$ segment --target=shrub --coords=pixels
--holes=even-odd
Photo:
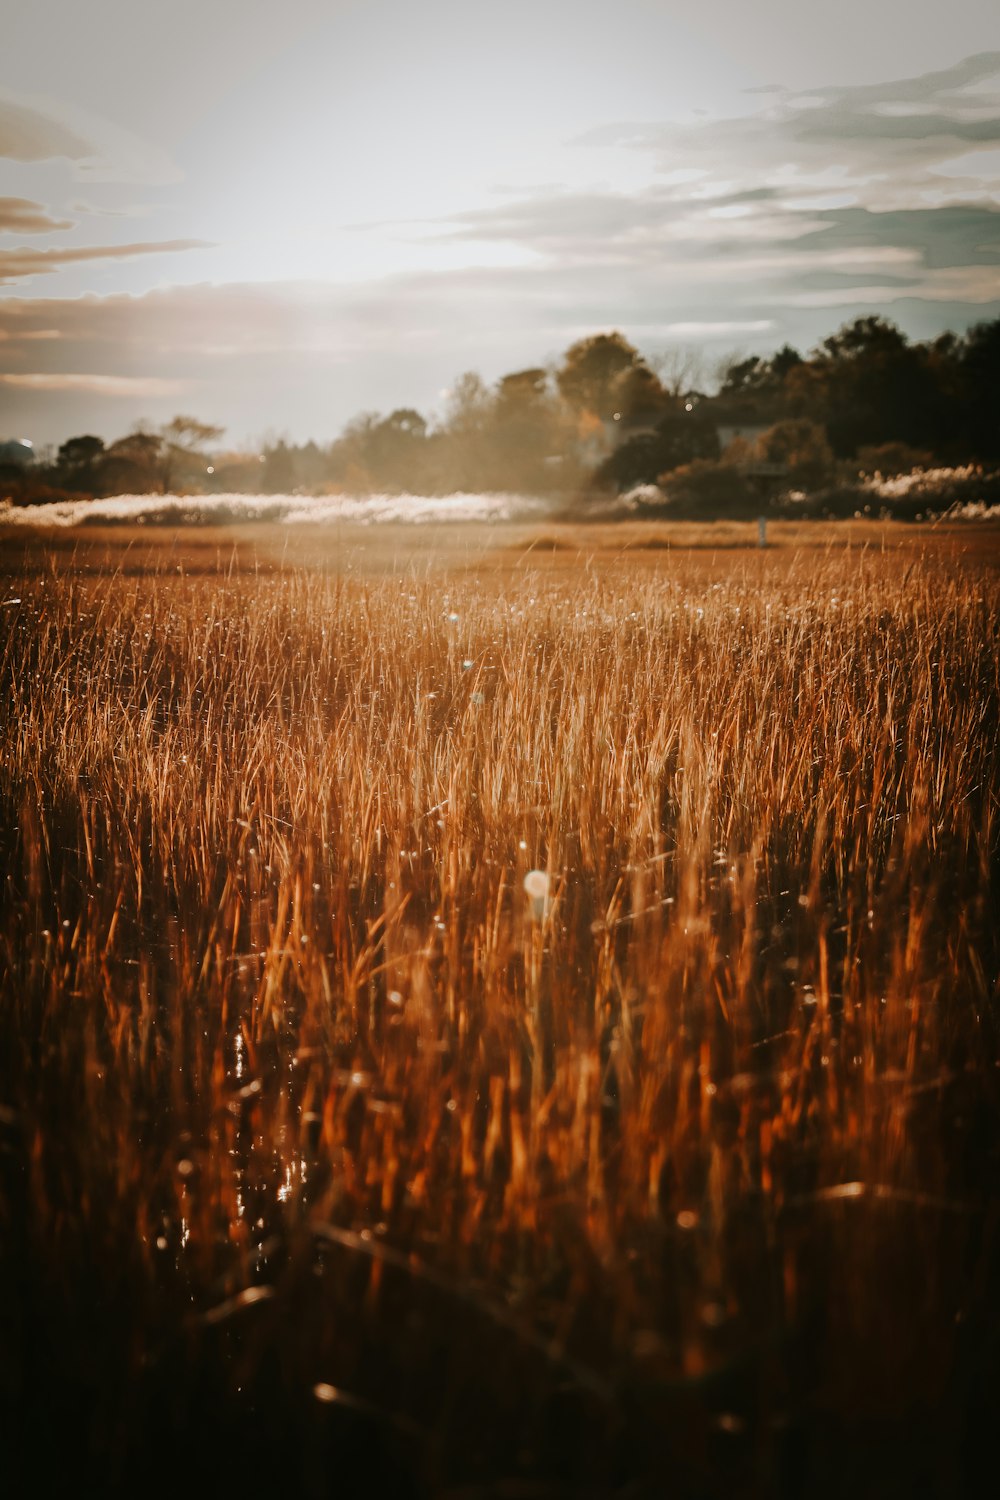
[[[822,426],[806,418],[793,418],[778,422],[759,437],[755,446],[755,457],[764,463],[785,465],[788,470],[789,483],[795,489],[813,490],[829,482],[833,472],[833,454]]]
[[[716,460],[699,459],[660,476],[658,483],[664,494],[671,514],[691,518],[734,518],[754,516],[767,507],[745,474],[735,467]]]
[[[919,470],[894,477],[877,476],[865,482],[865,491],[883,502],[895,518],[911,519],[921,514],[942,512],[959,505],[975,505],[990,506],[1000,501],[1000,470],[984,470],[977,465]]]
[[[893,441],[877,445],[867,445],[859,448],[857,455],[857,465],[860,471],[866,475],[875,474],[891,477],[921,469],[931,468],[933,457],[930,452],[916,449],[905,443]]]
[[[35,477],[24,477],[4,482],[0,487],[0,496],[15,506],[24,507],[63,501],[75,501],[90,497],[61,487],[48,484]]]
[[[653,483],[658,475],[698,460],[718,458],[718,438],[714,424],[686,413],[672,413],[659,422],[655,431],[638,433],[620,445],[601,465],[595,477],[599,484],[612,485],[621,491]]]
[[[778,512],[782,517],[792,519],[849,519],[860,513],[864,515],[866,505],[873,515],[882,508],[877,502],[877,498],[859,484],[849,482],[831,485],[813,491],[791,490],[781,498],[777,505]]]

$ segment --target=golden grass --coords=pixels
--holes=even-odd
[[[637,562],[517,544],[440,567],[238,568],[96,576],[55,563],[8,574],[2,617],[0,1084],[6,1277],[31,1275],[13,1358],[27,1358],[37,1329],[100,1454],[127,1452],[137,1430],[174,1430],[138,1396],[161,1361],[183,1383],[226,1335],[224,1368],[246,1382],[270,1357],[280,1360],[282,1399],[412,1431],[428,1484],[500,1463],[512,1380],[560,1382],[601,1413],[674,1433],[669,1462],[714,1484],[717,1441],[746,1433],[740,1481],[756,1492],[787,1427],[843,1433],[859,1421],[910,1421],[951,1401],[943,1451],[956,1463],[966,1385],[988,1356],[963,1330],[995,1325],[996,1299],[983,1270],[995,1247],[998,703],[997,581],[959,546],[899,554],[872,548]],[[595,1462],[589,1415],[566,1442]],[[531,903],[523,879],[544,870],[552,900]],[[668,1457],[637,1447],[633,1464],[649,1478]],[[462,1447],[478,1422],[478,1459]]]

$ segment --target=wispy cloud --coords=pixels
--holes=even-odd
[[[62,247],[54,249],[39,249],[25,246],[0,251],[0,285],[8,285],[28,277],[49,273],[71,264],[101,260],[123,259],[141,255],[171,253],[195,249],[211,248],[210,242],[195,240],[170,240],[159,242],[143,242],[106,246]]]
[[[715,180],[728,171],[743,178],[751,165],[768,180],[790,188],[798,181],[821,185],[835,175],[841,189],[876,198],[884,208],[927,189],[926,174],[966,150],[1000,142],[1000,51],[974,55],[948,68],[913,77],[866,85],[835,86],[803,92],[784,90],[771,94],[772,103],[750,114],[690,124],[621,124],[602,127],[581,138],[581,143],[628,146],[654,152],[662,169],[697,166]]]
[[[0,197],[0,232],[17,232],[29,234],[41,234],[73,228],[73,221],[54,219],[44,206],[31,200],[18,197]]]
[[[61,158],[70,163],[76,176],[99,182],[169,182],[179,176],[165,155],[133,135],[102,119],[33,100],[0,94],[0,159],[29,165]],[[207,248],[210,242],[192,238],[173,238],[154,241],[96,245],[62,244],[55,246],[20,245],[0,248],[0,286],[7,286],[36,276],[50,274],[72,265]],[[45,205],[27,197],[0,196],[0,234],[46,235],[62,234],[78,227],[75,219],[56,217]]]
[[[0,95],[0,157],[28,164],[62,158],[71,163],[76,176],[94,182],[126,182],[159,184],[179,181],[180,172],[164,151],[101,116],[44,99],[28,98],[4,91]]]
[[[29,374],[0,374],[0,386],[36,392],[75,392],[114,397],[156,397],[176,395],[184,389],[186,382],[155,377],[134,377],[87,373]]]
[[[1000,52],[989,52],[928,75],[880,84],[795,92],[769,89],[768,102],[744,115],[679,124],[616,124],[586,134],[579,143],[640,151],[651,157],[654,175],[646,187],[628,192],[539,192],[436,222],[435,231],[447,238],[497,242],[531,252],[539,264],[592,268],[593,274],[644,274],[658,265],[674,287],[695,296],[698,289],[726,283],[731,307],[751,296],[771,300],[828,297],[832,306],[850,286],[867,299],[902,295],[986,302],[996,298],[995,268],[1000,262],[1000,151],[985,149],[1000,141]]]
[[[86,161],[94,155],[95,147],[85,137],[62,122],[53,114],[34,104],[3,95],[0,99],[0,156],[22,162],[32,162],[61,157],[74,161]]]

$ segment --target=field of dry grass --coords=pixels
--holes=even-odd
[[[9,1431],[42,1473],[117,1492],[243,1473],[292,1494],[811,1495],[961,1492],[985,1443],[1000,1369],[1000,1079],[997,1025],[1000,640],[996,537],[869,526],[789,531],[769,553],[741,550],[747,539],[642,528],[460,537],[442,558],[433,537],[286,541],[272,535],[0,539],[0,628],[0,1394]]]

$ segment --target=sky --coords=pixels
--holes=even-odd
[[[48,444],[85,431],[116,438],[140,420],[164,421],[181,411],[222,426],[235,446],[277,437],[329,441],[354,414],[405,405],[440,413],[455,376],[474,368],[486,378],[555,360],[576,337],[617,327],[649,356],[697,350],[707,379],[725,358],[793,344],[804,351],[851,317],[879,311],[916,339],[1000,316],[1000,25],[994,0],[842,0],[822,7],[795,0],[616,0],[507,0],[503,7],[474,0],[174,0],[170,2],[17,0],[6,8],[0,67],[0,434]]]

